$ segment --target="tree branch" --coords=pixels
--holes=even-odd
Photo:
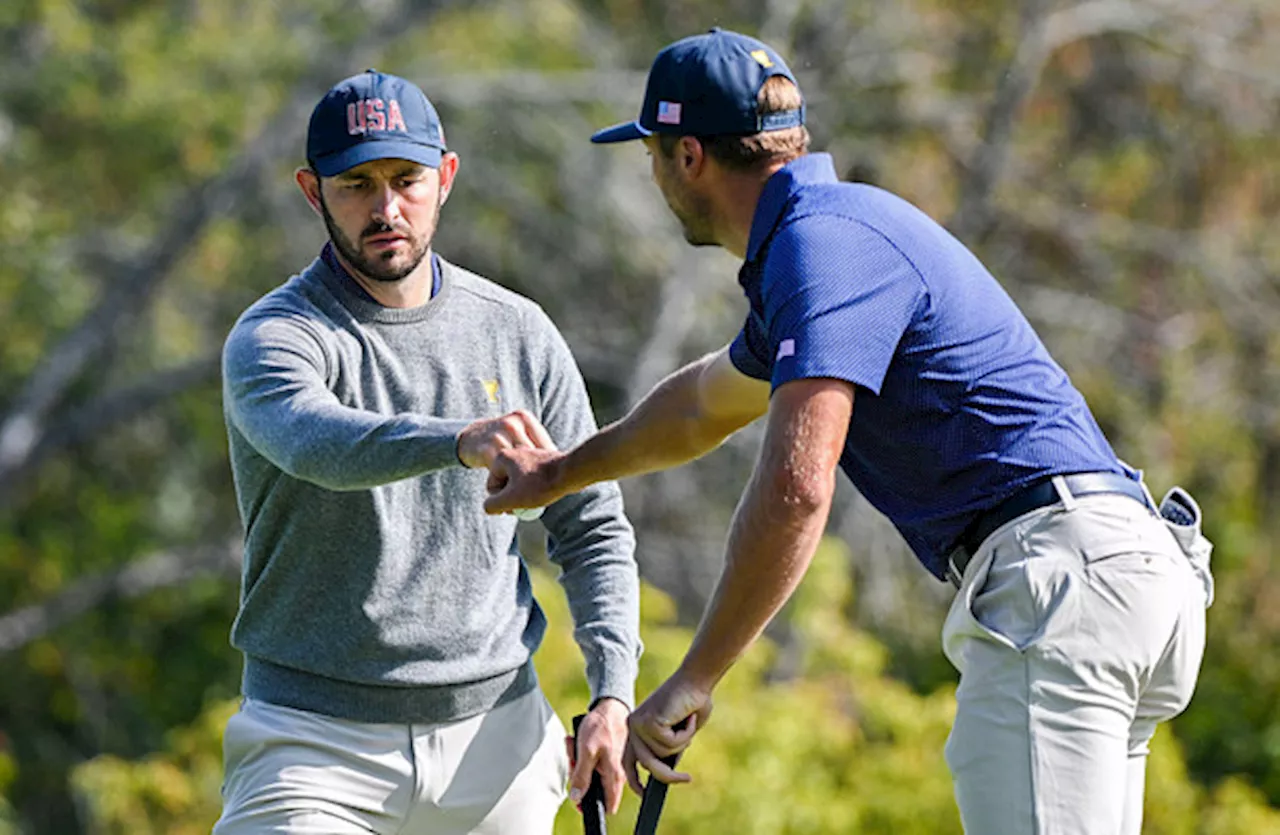
[[[423,13],[456,4],[456,0],[408,1],[375,4],[382,14],[373,20],[367,33],[344,52],[321,51],[299,80],[294,92],[260,134],[220,173],[175,199],[168,222],[149,247],[135,257],[107,268],[102,287],[111,287],[98,304],[36,367],[0,422],[0,491],[9,492],[18,472],[29,470],[28,461],[42,442],[48,418],[93,361],[114,342],[127,324],[144,311],[163,280],[212,219],[234,213],[247,189],[278,159],[295,151],[318,94],[332,82],[333,68],[362,65]]]
[[[1047,13],[1048,0],[1025,0],[1022,6],[1016,52],[1001,77],[985,117],[981,141],[970,160],[967,173],[962,179],[958,207],[950,226],[959,238],[968,239],[984,236],[994,218],[989,199],[1006,166],[1011,149],[1013,131],[1019,110],[1034,88],[1047,61],[1058,49],[1072,42],[1113,32],[1145,33],[1162,21],[1159,9],[1122,0],[1089,0],[1055,13]]]
[[[976,149],[960,188],[960,198],[952,225],[954,233],[962,239],[981,236],[990,225],[989,198],[1004,168],[1009,154],[1013,128],[1019,110],[1035,85],[1048,54],[1046,15],[1047,0],[1023,0],[1016,51],[1000,78],[991,104],[985,116],[981,142]]]
[[[142,558],[113,570],[77,579],[48,600],[15,610],[0,617],[0,654],[16,650],[40,638],[78,616],[112,600],[136,598],[158,589],[180,585],[196,577],[209,574],[234,576],[238,572],[242,557],[241,539],[237,536],[233,540],[217,545],[206,545],[180,551],[164,551]]]
[[[5,480],[0,480],[0,509],[7,507],[13,500],[23,480],[39,468],[42,463],[58,452],[70,446],[88,441],[113,427],[147,413],[177,395],[194,387],[217,379],[219,372],[219,356],[213,355],[198,359],[184,365],[158,372],[136,384],[103,394],[80,406],[60,421],[41,433],[39,443],[7,472]]]

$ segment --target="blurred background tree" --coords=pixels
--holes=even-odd
[[[1120,454],[1145,470],[1154,490],[1182,482],[1205,504],[1219,585],[1201,684],[1192,708],[1160,736],[1149,780],[1148,831],[1166,833],[1280,832],[1280,568],[1271,557],[1280,535],[1280,6],[1266,0],[1086,0],[846,2],[842,0],[363,0],[359,1],[8,0],[0,9],[0,360],[0,833],[201,832],[217,812],[221,728],[238,688],[239,659],[226,642],[236,605],[240,534],[227,465],[216,360],[223,337],[240,311],[316,254],[324,233],[291,184],[311,106],[334,81],[372,65],[416,80],[437,104],[463,168],[436,241],[445,256],[538,300],[561,326],[587,375],[600,421],[615,419],[664,372],[732,338],[745,309],[731,256],[684,246],[636,148],[595,149],[585,141],[593,129],[636,114],[651,56],[666,42],[719,24],[765,38],[787,55],[806,93],[815,149],[830,151],[845,177],[890,187],[944,222],[984,257],[1085,393]],[[687,758],[698,788],[672,792],[671,832],[958,832],[941,757],[955,680],[936,643],[948,591],[918,567],[890,526],[844,483],[820,571],[718,697],[716,722]],[[639,532],[648,645],[641,694],[671,670],[719,570],[722,538],[760,437],[749,428],[703,462],[622,485]],[[560,630],[538,660],[565,718],[584,702],[579,660]],[[540,589],[557,629],[567,618],[544,566]]]

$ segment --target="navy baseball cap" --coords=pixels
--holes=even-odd
[[[716,27],[707,33],[682,39],[664,48],[656,57],[649,72],[643,105],[638,119],[598,131],[590,139],[596,143],[611,143],[638,139],[657,133],[700,136],[753,133],[797,127],[804,124],[804,108],[761,115],[757,112],[758,93],[768,78],[782,76],[799,86],[783,59],[771,47],[751,37]]]
[[[403,78],[369,69],[363,73],[347,78],[332,87],[311,113],[307,137],[307,160],[321,176],[333,176],[360,164],[376,159],[399,158],[437,169],[446,148],[444,133],[436,110],[419,87]]]

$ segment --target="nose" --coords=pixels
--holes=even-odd
[[[389,182],[380,187],[375,196],[375,200],[372,210],[373,219],[386,222],[400,218],[399,203],[399,195]]]

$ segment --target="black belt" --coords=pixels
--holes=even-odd
[[[949,580],[958,588],[967,566],[982,544],[994,531],[1016,518],[1030,512],[1060,502],[1059,494],[1051,478],[1033,484],[979,515],[961,535],[948,557],[947,575]],[[1141,483],[1120,474],[1100,472],[1063,475],[1068,491],[1075,497],[1098,494],[1118,494],[1132,498],[1150,509],[1151,504]]]

